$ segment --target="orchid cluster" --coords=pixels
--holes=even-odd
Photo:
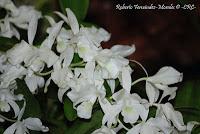
[[[16,79],[23,79],[32,94],[36,94],[39,88],[43,88],[45,93],[48,92],[48,86],[53,82],[59,87],[57,95],[60,102],[62,103],[64,97],[68,97],[73,103],[73,107],[77,112],[78,117],[86,119],[90,119],[93,112],[93,106],[98,103],[104,114],[102,121],[102,127],[91,133],[93,134],[115,134],[122,129],[126,130],[128,134],[187,134],[191,133],[193,127],[199,123],[194,121],[188,122],[185,126],[181,113],[175,110],[170,102],[163,101],[164,98],[170,100],[175,98],[177,87],[170,86],[182,81],[183,74],[171,67],[167,66],[163,67],[153,76],[149,76],[144,68],[147,76],[133,81],[131,77],[134,71],[129,64],[130,62],[126,57],[135,52],[135,45],[125,46],[127,45],[115,45],[109,49],[102,49],[101,42],[110,40],[110,34],[104,28],[88,27],[80,26],[73,12],[68,7],[66,10],[67,16],[59,12],[54,12],[63,20],[56,22],[51,16],[44,16],[50,24],[50,27],[45,31],[49,34],[40,46],[34,46],[34,39],[37,31],[38,19],[43,18],[40,12],[29,6],[24,6],[16,7],[11,0],[0,0],[0,7],[5,9],[7,13],[6,17],[0,21],[0,36],[12,38],[14,36],[20,40],[20,35],[17,28],[27,29],[28,41],[22,40],[12,48],[4,53],[0,52],[0,109],[1,113],[14,111],[14,119],[10,119],[0,114],[0,122],[9,121],[14,123],[5,130],[4,134],[24,134],[30,131],[27,129],[45,132],[49,131],[48,127],[43,126],[41,120],[37,118],[31,117],[23,120],[23,115],[26,105],[26,101],[22,94],[15,95],[17,88]],[[147,98],[142,98],[136,93],[134,93],[134,85],[142,81],[146,82],[146,86],[144,90],[146,91]],[[155,115],[151,117],[149,113],[151,107],[157,108]],[[108,97],[105,84],[106,81],[109,86],[111,94]],[[78,55],[82,61],[73,63],[73,58]],[[24,106],[20,109],[17,102],[24,101]],[[115,80],[119,80],[121,89],[116,89],[117,85]],[[65,22],[70,28],[64,27]]]

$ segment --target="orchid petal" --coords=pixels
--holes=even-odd
[[[38,22],[38,16],[35,15],[37,14],[32,14],[29,24],[28,29],[28,41],[31,46],[33,43],[34,38],[36,33]]]
[[[74,34],[77,34],[79,31],[79,25],[75,15],[74,14],[69,8],[66,8],[67,16],[69,21],[69,25],[71,28]]]
[[[45,132],[49,131],[49,128],[42,125],[42,123],[40,119],[36,118],[28,118],[24,120],[25,125],[28,129],[33,130]]]
[[[111,50],[114,54],[119,55],[123,57],[126,57],[130,55],[135,52],[135,45],[130,46],[122,45],[114,45],[111,49]]]

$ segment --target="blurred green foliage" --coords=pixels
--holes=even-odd
[[[76,16],[79,21],[83,21],[85,18],[87,14],[88,6],[89,8],[89,0],[59,0],[60,6],[62,10],[63,13],[66,13],[65,9],[68,8],[69,8],[74,12]]]

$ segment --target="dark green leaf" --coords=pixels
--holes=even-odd
[[[105,80],[103,85],[104,85],[105,90],[106,88],[106,97],[108,98],[112,96],[112,94],[111,89],[106,80]]]
[[[82,58],[79,57],[78,53],[74,53],[74,57],[73,58],[72,63],[77,63],[82,61]]]
[[[0,133],[3,134],[4,130],[1,126],[0,129]]]
[[[180,111],[183,115],[185,122],[192,121],[200,121],[200,88],[200,81],[198,80],[194,81],[189,81],[184,83],[182,87],[177,91],[177,95],[175,99],[175,103],[174,105],[176,110]]]
[[[96,110],[95,114],[94,112],[91,119],[89,120],[84,120],[80,119],[75,121],[72,125],[72,126],[68,128],[68,131],[64,134],[90,134],[96,129],[100,128],[101,126],[103,114],[99,109],[97,112]]]
[[[3,51],[4,52],[11,48],[18,42],[17,39],[12,38],[0,37],[0,51]]]
[[[178,89],[177,94],[175,101],[175,107],[192,107],[198,109],[200,109],[200,82],[199,80],[197,81],[191,81],[184,83],[182,88]]]
[[[179,111],[183,114],[184,120],[185,122],[192,121],[196,121],[200,122],[200,110],[195,108],[187,107],[189,108],[185,107],[186,108],[183,107],[181,108],[177,108],[175,109]]]
[[[73,121],[77,118],[77,114],[75,109],[73,108],[73,104],[69,98],[65,98],[64,103],[64,114],[66,118],[70,121]]]
[[[64,14],[65,12],[65,8],[70,8],[75,14],[78,20],[80,21],[84,20],[87,14],[87,12],[89,5],[89,0],[59,0],[60,6]]]
[[[96,25],[96,24],[88,22],[81,22],[79,23],[85,27],[90,27],[94,26],[98,28],[100,27]]]
[[[194,127],[192,131],[192,134],[200,134],[200,125],[199,125],[195,127]]]
[[[38,101],[34,96],[29,90],[24,81],[23,80],[19,80],[18,78],[17,82],[18,90],[16,90],[16,94],[23,94],[25,99],[26,99],[26,106],[25,111],[23,117],[25,118],[32,117],[36,117],[41,118],[41,111],[40,106]]]

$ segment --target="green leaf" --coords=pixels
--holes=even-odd
[[[12,38],[0,37],[0,51],[3,51],[4,52],[13,47],[18,41],[17,39]]]
[[[185,122],[192,121],[196,121],[200,122],[200,110],[198,109],[193,108],[189,107],[187,108],[186,106],[185,108],[183,107],[181,108],[177,108],[175,109],[179,111],[183,114],[184,120]]]
[[[197,81],[192,81],[186,82],[184,83],[182,88],[178,89],[177,94],[175,101],[175,106],[178,107],[192,107],[198,109],[200,109],[200,98],[199,100],[200,96],[200,80],[195,80]]]
[[[23,117],[23,118],[34,117],[41,118],[41,112],[40,105],[38,101],[34,96],[29,90],[24,81],[22,80],[17,79],[17,83],[18,89],[16,90],[16,94],[23,94],[25,99],[26,99],[26,106],[25,111]]]
[[[89,22],[81,22],[79,23],[85,27],[89,27],[96,26],[94,27],[99,28],[99,26],[93,23]]]
[[[73,123],[71,127],[69,127],[67,132],[64,134],[90,134],[95,130],[101,127],[102,119],[103,115],[102,111],[98,110],[99,111],[94,112],[90,120],[85,120],[81,119],[77,120]]]
[[[112,94],[111,89],[106,80],[104,80],[104,84],[103,84],[106,90],[106,97],[108,98],[112,96]]]
[[[177,95],[175,99],[174,105],[176,110],[180,111],[183,115],[184,119],[186,122],[191,121],[200,121],[200,88],[200,81],[198,80],[194,81],[189,81],[184,83],[182,88],[181,88],[177,91]]]
[[[69,98],[65,98],[64,103],[64,114],[66,118],[70,121],[73,121],[77,118],[77,114],[75,109],[73,108],[73,104]]]
[[[65,13],[65,9],[68,8],[70,8],[75,14],[78,20],[80,21],[84,20],[87,14],[87,12],[89,5],[89,0],[59,0],[60,6],[62,10],[63,13]]]
[[[4,130],[1,126],[0,129],[0,133],[3,134]]]
[[[199,125],[195,127],[194,127],[192,131],[192,134],[200,134],[200,125]]]
[[[74,53],[74,57],[73,58],[72,63],[77,63],[83,61],[83,59],[79,57],[78,53]]]

